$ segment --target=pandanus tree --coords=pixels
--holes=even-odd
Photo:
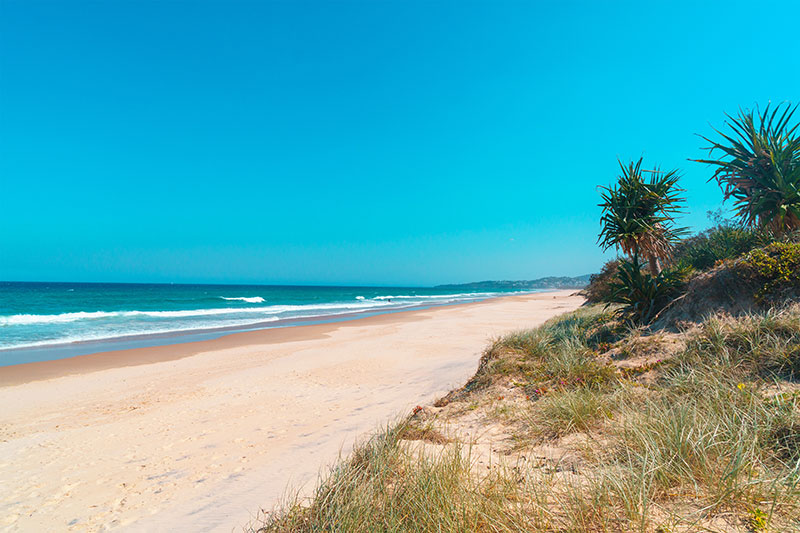
[[[609,187],[602,187],[602,204],[603,214],[601,220],[602,228],[598,241],[605,250],[614,246],[633,258],[637,264],[641,256],[648,261],[651,275],[656,276],[662,271],[662,263],[670,259],[672,246],[686,230],[674,226],[675,215],[679,213],[684,200],[679,194],[684,191],[678,187],[679,173],[675,170],[664,172],[657,169],[648,171],[642,169],[642,158],[626,165],[619,161],[621,173],[616,184]],[[650,174],[647,178],[643,174]]]
[[[716,180],[723,190],[725,200],[734,199],[734,212],[744,226],[759,226],[781,235],[800,229],[800,134],[798,130],[799,123],[792,124],[792,117],[798,106],[777,105],[772,111],[768,104],[763,112],[741,109],[737,118],[727,115],[728,134],[714,129],[721,138],[718,142],[702,136],[710,145],[707,149],[711,157],[718,153],[718,159],[699,159],[694,161],[713,165],[717,168],[710,180]]]

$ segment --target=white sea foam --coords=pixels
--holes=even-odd
[[[392,306],[398,303],[388,300],[422,300],[461,299],[466,298],[475,299],[491,296],[495,293],[463,293],[447,295],[389,295],[377,296],[370,300],[366,300],[362,297],[357,297],[357,302],[330,303],[311,305],[276,305],[260,307],[226,308],[212,308],[189,310],[151,311],[132,310],[126,311],[86,311],[39,315],[35,314],[23,314],[0,316],[0,326],[66,323],[87,320],[109,319],[119,317],[132,318],[139,317],[162,318],[183,318],[222,315],[251,314],[271,315],[294,312],[310,312],[324,310],[360,310]]]
[[[266,302],[264,298],[257,296],[253,297],[221,297],[222,299],[230,301],[243,301],[249,303],[261,303]]]
[[[117,313],[113,313],[98,311],[96,312],[76,312],[51,315],[21,314],[5,316],[0,316],[0,326],[26,325],[31,324],[54,323],[63,323],[100,318],[117,315]]]
[[[421,295],[381,295],[369,299],[358,295],[355,300],[307,305],[268,305],[257,307],[229,308],[209,308],[189,310],[154,310],[84,311],[55,314],[21,314],[0,316],[0,328],[7,327],[9,334],[18,330],[20,335],[29,336],[20,328],[43,326],[46,338],[35,340],[29,337],[26,342],[21,338],[0,340],[0,348],[17,348],[117,338],[132,335],[164,334],[227,327],[242,327],[285,319],[323,319],[327,316],[348,312],[375,311],[382,309],[402,309],[429,303],[445,303],[474,300],[495,296],[502,293],[468,293]],[[221,297],[227,300],[236,300],[251,303],[263,303],[263,297]]]
[[[56,344],[68,344],[81,342],[117,339],[124,337],[178,333],[184,333],[198,330],[196,324],[188,327],[174,327],[166,329],[127,329],[101,333],[71,334],[44,340],[18,344],[17,343],[7,344],[0,342],[0,349],[8,349],[45,347]],[[244,328],[248,326],[281,320],[279,317],[266,317],[257,321],[252,320],[236,322],[205,323],[201,328],[206,330],[220,328],[240,327]]]
[[[121,317],[128,318],[142,317],[161,318],[183,318],[222,315],[253,314],[271,315],[296,311],[341,310],[354,310],[390,306],[389,302],[365,302],[355,303],[335,303],[311,305],[279,305],[251,308],[218,308],[187,310],[161,311],[141,311],[137,310],[125,311],[115,311],[75,312],[47,315],[23,314],[0,316],[0,326],[7,326],[41,324],[53,324],[74,322],[84,320],[109,319]]]
[[[471,298],[480,298],[494,295],[496,293],[458,293],[456,294],[424,295],[382,295],[374,297],[373,300],[388,300],[411,299],[454,299],[470,297]]]

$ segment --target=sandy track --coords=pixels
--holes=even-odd
[[[533,326],[584,302],[570,290],[534,295],[501,298],[479,303],[384,315],[342,323],[235,334],[211,341],[93,355],[64,361],[0,369],[0,383],[17,383],[0,388],[0,529],[11,531],[238,531],[260,508],[273,506],[288,485],[311,487],[320,468],[336,459],[340,450],[347,451],[355,438],[415,406],[429,401],[466,381],[475,370],[482,349],[491,338],[509,330]],[[113,357],[116,368],[109,368],[105,358]]]

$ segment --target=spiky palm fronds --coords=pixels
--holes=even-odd
[[[624,260],[619,263],[617,275],[610,285],[611,291],[608,302],[622,304],[619,313],[630,322],[637,324],[645,324],[650,322],[670,301],[683,284],[689,270],[685,268],[675,268],[667,269],[655,275],[649,275],[643,272],[638,256],[634,255],[631,261]]]
[[[680,195],[682,191],[677,184],[680,176],[676,170],[664,172],[657,169],[653,171],[642,171],[642,158],[635,162],[631,162],[626,166],[620,160],[621,174],[616,185],[608,187],[602,187],[603,213],[601,220],[602,228],[598,240],[602,248],[617,247],[630,256],[643,255],[649,259],[652,274],[656,275],[660,270],[659,260],[668,260],[671,256],[672,245],[686,232],[685,228],[673,227],[675,215],[680,212],[683,199]],[[650,172],[650,179],[644,179],[644,172]]]
[[[800,135],[797,130],[800,123],[790,124],[797,106],[780,104],[771,111],[768,104],[763,112],[741,109],[737,118],[727,115],[726,123],[733,132],[728,135],[714,129],[723,138],[719,143],[701,135],[710,145],[707,149],[710,155],[721,151],[719,159],[699,159],[694,161],[715,165],[716,169],[711,179],[717,181],[724,192],[725,199],[733,198],[736,215],[743,224],[750,226],[761,226],[780,235],[800,229]]]

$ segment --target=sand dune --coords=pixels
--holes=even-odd
[[[274,505],[288,485],[310,488],[320,467],[333,461],[340,450],[347,451],[355,438],[464,382],[475,370],[482,348],[493,337],[512,329],[532,326],[583,303],[571,290],[534,295],[506,297],[479,303],[384,315],[341,323],[234,334],[216,340],[94,355],[57,362],[0,368],[0,403],[3,407],[0,417],[0,528],[10,531],[237,531],[262,507]]]

